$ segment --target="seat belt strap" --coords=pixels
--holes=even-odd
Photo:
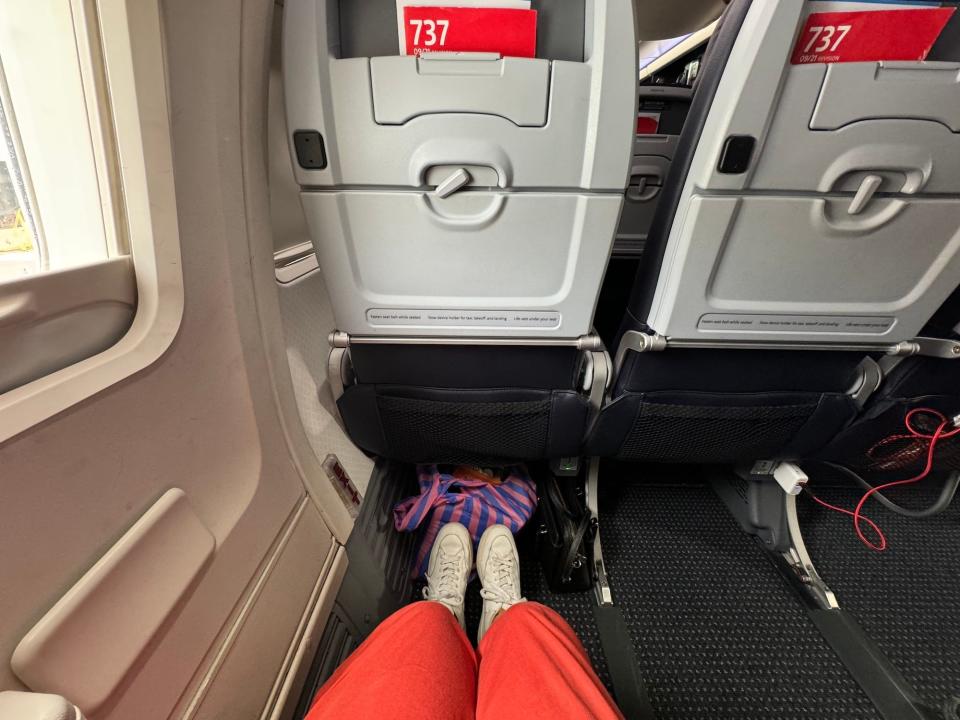
[[[639,665],[626,623],[619,608],[614,605],[595,605],[594,612],[602,649],[607,662],[615,697],[619,708],[627,720],[655,720],[655,714],[639,670]]]

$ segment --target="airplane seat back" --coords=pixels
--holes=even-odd
[[[721,72],[713,103],[693,103],[707,112],[701,128],[692,116],[687,136],[700,129],[696,144],[682,141],[677,153],[690,152],[689,164],[677,161],[656,220],[630,309],[633,317],[664,337],[692,343],[741,342],[792,344],[890,344],[912,340],[952,291],[960,271],[960,199],[960,63],[955,60],[862,60],[858,58],[918,56],[936,41],[953,8],[876,9],[854,13],[819,13],[836,9],[833,3],[750,3],[725,66],[707,56],[702,76],[706,85],[711,71]],[[912,31],[898,34],[908,46],[889,48],[883,29],[893,22]],[[938,49],[934,57],[951,57],[949,49]],[[746,4],[734,2],[729,15]]]
[[[616,347],[616,376],[609,399],[587,439],[588,453],[631,460],[746,462],[764,459],[795,460],[815,455],[852,421],[883,376],[875,358],[912,340],[953,288],[960,270],[958,212],[956,161],[960,136],[949,130],[960,107],[955,101],[960,64],[948,62],[809,62],[798,55],[811,38],[819,3],[734,1],[727,10],[702,62],[700,78],[650,232]],[[905,254],[903,241],[912,237],[917,251]]]
[[[312,238],[330,295],[336,324],[329,374],[347,430],[359,447],[385,457],[414,462],[511,462],[577,455],[591,406],[590,391],[605,369],[602,347],[592,331],[593,316],[623,201],[634,133],[637,42],[632,0],[534,0],[538,25],[537,57],[501,57],[497,54],[436,52],[401,57],[398,47],[394,0],[287,0],[284,23],[284,70],[290,147]]]

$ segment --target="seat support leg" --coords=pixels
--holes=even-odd
[[[602,650],[606,659],[616,701],[624,717],[639,720],[654,720],[656,716],[640,670],[640,666],[630,632],[620,608],[615,604],[604,562],[600,536],[600,527],[598,507],[598,495],[600,458],[589,458],[587,467],[585,490],[586,505],[593,522],[592,556],[595,599],[594,614]]]
[[[839,606],[836,597],[818,573],[806,548],[797,517],[796,497],[809,480],[803,470],[792,462],[759,462],[748,468],[740,469],[735,475],[729,474],[714,479],[713,488],[745,531],[757,537],[772,554],[781,568],[815,608],[835,609]]]
[[[827,610],[839,609],[839,605],[836,596],[818,572],[806,548],[799,524],[796,507],[797,495],[784,493],[785,513],[790,541],[790,548],[781,554],[782,561],[796,577],[800,587],[810,596],[810,600],[819,608]]]
[[[598,502],[599,469],[600,463],[599,458],[590,458],[587,470],[585,495],[587,508],[591,516],[593,524],[593,537],[592,544],[594,587],[596,598],[599,605],[604,606],[614,605],[613,597],[604,563],[601,541]]]
[[[797,515],[797,496],[808,479],[802,470],[792,463],[758,463],[749,469],[714,478],[713,487],[743,529],[756,537],[764,546],[806,610],[810,619],[885,720],[938,720],[943,717],[939,709],[928,706],[912,686],[850,613],[841,608],[836,596],[818,572],[806,548]]]

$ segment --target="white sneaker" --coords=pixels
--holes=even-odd
[[[461,626],[465,629],[464,606],[465,594],[473,563],[473,550],[472,539],[466,527],[458,523],[448,523],[440,529],[432,547],[426,577],[428,585],[423,591],[424,599],[441,603],[450,609]]]
[[[500,613],[517,603],[526,601],[521,595],[519,557],[512,532],[503,525],[495,525],[488,528],[481,537],[477,553],[477,572],[482,585],[483,608],[477,636],[478,645],[494,620]]]

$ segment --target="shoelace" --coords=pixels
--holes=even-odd
[[[435,579],[428,575],[428,585],[423,591],[423,598],[442,602],[460,600],[459,582],[460,566],[460,557],[441,554],[439,561],[439,578]]]
[[[489,588],[485,587],[481,589],[481,598],[502,605],[512,605],[520,600],[518,589],[514,584],[515,559],[512,554],[493,553],[490,558],[493,564],[494,575],[496,579],[496,585]]]

